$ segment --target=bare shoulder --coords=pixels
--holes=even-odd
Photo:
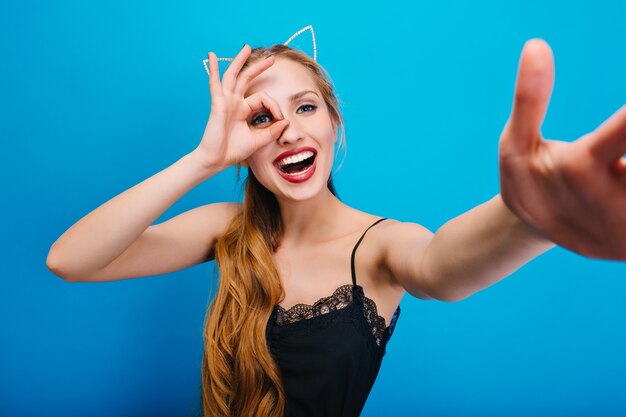
[[[426,247],[434,235],[429,229],[419,224],[411,222],[404,222],[393,219],[387,219],[374,227],[370,230],[374,236],[373,248],[379,260],[381,269],[387,272],[393,281],[402,287],[413,296],[424,299],[433,299],[428,293],[428,284],[420,270],[421,260],[424,255]]]

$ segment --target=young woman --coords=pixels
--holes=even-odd
[[[548,103],[554,75],[550,47],[536,39],[525,44],[520,63],[513,111],[500,140],[501,194],[445,224],[435,234],[418,224],[387,219],[347,206],[337,197],[331,177],[335,142],[343,139],[343,122],[333,90],[322,68],[310,57],[285,45],[253,49],[245,45],[220,79],[216,55],[209,52],[211,113],[199,146],[169,167],[100,206],[72,226],[53,244],[46,263],[53,272],[69,281],[105,281],[163,274],[215,259],[220,271],[219,289],[210,306],[205,326],[205,352],[202,366],[203,408],[206,416],[359,416],[374,382],[400,310],[399,304],[405,292],[423,299],[458,301],[504,278],[557,243],[588,257],[626,260],[625,211],[626,165],[622,157],[626,140],[626,112],[623,108],[594,132],[573,143],[542,140],[539,130]],[[157,225],[151,223],[190,189],[234,164],[249,168],[243,203],[215,203],[196,208]]]

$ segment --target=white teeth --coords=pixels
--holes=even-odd
[[[282,159],[278,163],[281,167],[287,164],[292,164],[298,162],[299,162],[310,157],[315,154],[311,151],[306,151],[293,155],[292,155]]]

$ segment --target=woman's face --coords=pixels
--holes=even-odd
[[[260,148],[245,161],[259,181],[279,199],[306,200],[327,189],[327,183],[333,164],[334,144],[337,138],[336,127],[331,118],[323,98],[310,73],[305,67],[289,59],[277,57],[273,65],[253,80],[245,94],[246,97],[260,91],[267,93],[277,104],[284,117],[290,122],[278,139]],[[274,121],[268,109],[253,113],[248,121],[251,129],[267,128]]]

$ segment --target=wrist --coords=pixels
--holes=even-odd
[[[499,194],[494,198],[499,200],[502,209],[513,224],[515,229],[519,233],[527,238],[531,242],[551,247],[556,245],[544,232],[526,221],[519,215],[515,212],[505,203],[500,194]]]
[[[226,168],[216,163],[209,162],[199,154],[197,150],[194,150],[181,158],[180,161],[188,167],[195,177],[196,176],[201,180],[205,180],[216,174],[220,172]]]

